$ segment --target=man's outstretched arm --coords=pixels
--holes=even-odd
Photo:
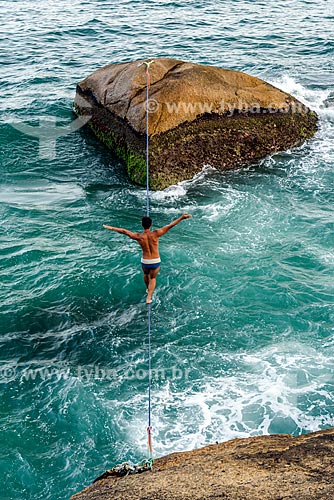
[[[155,232],[157,235],[159,237],[165,234],[173,227],[180,223],[182,220],[187,219],[192,217],[192,215],[185,213],[179,217],[179,218],[167,225],[159,229],[155,230]]]
[[[119,228],[106,225],[103,225],[104,228],[110,230],[114,231],[118,233],[123,234],[131,238],[131,239],[138,240],[139,238],[139,234],[137,233],[135,233],[123,228]]]

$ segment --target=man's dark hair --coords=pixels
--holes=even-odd
[[[149,229],[152,225],[152,219],[150,217],[146,216],[145,215],[142,219],[142,225],[144,229]]]

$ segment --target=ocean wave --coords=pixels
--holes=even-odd
[[[299,82],[294,78],[288,75],[283,75],[277,79],[270,82],[271,84],[288,93],[294,95],[298,99],[315,111],[321,115],[326,101],[330,95],[331,91],[330,89],[312,89],[308,88]]]
[[[173,382],[160,383],[160,388],[153,390],[153,439],[155,451],[158,456],[175,451],[193,449],[209,443],[254,435],[287,432],[298,436],[301,431],[315,431],[331,425],[331,419],[324,408],[334,408],[332,393],[334,378],[330,354],[324,356],[316,350],[296,342],[284,342],[261,351],[239,355],[239,364],[245,366],[241,373],[235,374],[227,372],[212,378],[199,379],[185,385],[182,391],[178,390]],[[145,400],[136,396],[128,404],[134,407],[134,414],[126,426],[126,431],[129,437],[135,435],[135,429],[140,427],[140,419],[135,416],[145,404]],[[144,435],[137,437],[135,441],[136,448],[144,454],[146,445]]]

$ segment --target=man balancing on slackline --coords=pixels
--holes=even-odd
[[[164,227],[151,231],[152,221],[150,217],[144,216],[142,219],[142,225],[144,229],[143,233],[136,232],[132,232],[126,229],[103,225],[104,228],[123,234],[138,242],[142,249],[142,254],[141,263],[144,274],[144,279],[147,289],[147,298],[146,303],[152,303],[152,297],[156,284],[156,278],[159,271],[161,262],[159,252],[159,238],[168,232],[173,227],[180,223],[181,221],[192,217],[191,215],[185,213],[177,219]]]

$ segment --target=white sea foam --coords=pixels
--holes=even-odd
[[[185,184],[185,182],[181,182],[177,184],[170,186],[167,188],[163,190],[151,192],[150,195],[151,200],[157,201],[160,202],[173,201],[177,200],[181,198],[187,194],[187,190]]]
[[[288,75],[283,75],[282,77],[269,83],[294,96],[306,105],[319,114],[322,118],[333,119],[334,115],[334,106],[328,107],[325,106],[325,102],[331,93],[330,89],[323,90],[317,89],[309,89]]]
[[[182,181],[163,190],[160,190],[150,193],[151,200],[159,202],[172,202],[178,200],[187,195],[188,190],[192,187],[196,185],[207,178],[207,176],[211,174],[217,170],[208,165],[205,165],[199,173],[195,174],[192,178],[188,180]]]
[[[298,151],[294,150],[289,153],[293,156],[288,163],[291,168],[288,169],[288,182],[292,182],[294,186],[298,186],[304,191],[308,190],[313,192],[315,197],[324,194],[328,197],[328,193],[331,189],[331,183],[329,184],[328,174],[332,169],[334,158],[334,150],[333,146],[334,130],[333,126],[334,116],[334,104],[331,99],[331,93],[330,89],[311,89],[304,86],[293,78],[287,75],[284,75],[280,78],[270,83],[293,95],[308,106],[317,113],[320,118],[319,129],[317,133],[311,141],[307,141]],[[283,189],[288,188],[286,179],[283,177],[279,182]],[[274,155],[273,159],[275,164],[276,160]]]
[[[222,371],[221,376],[194,380],[183,390],[178,390],[172,381],[167,381],[161,388],[152,390],[154,442],[156,455],[162,455],[169,452],[194,448],[217,441],[223,441],[237,437],[266,434],[283,431],[298,434],[302,430],[315,431],[332,424],[328,409],[331,404],[334,409],[333,391],[334,374],[330,352],[325,356],[317,350],[296,341],[277,344],[250,354],[242,354],[234,356],[240,368],[236,374]],[[142,415],[137,415],[128,425],[129,440],[136,439],[136,445],[144,454],[146,444],[144,435],[139,435],[137,431]],[[145,401],[136,395],[135,400],[127,402],[132,406],[138,404],[143,405]]]

